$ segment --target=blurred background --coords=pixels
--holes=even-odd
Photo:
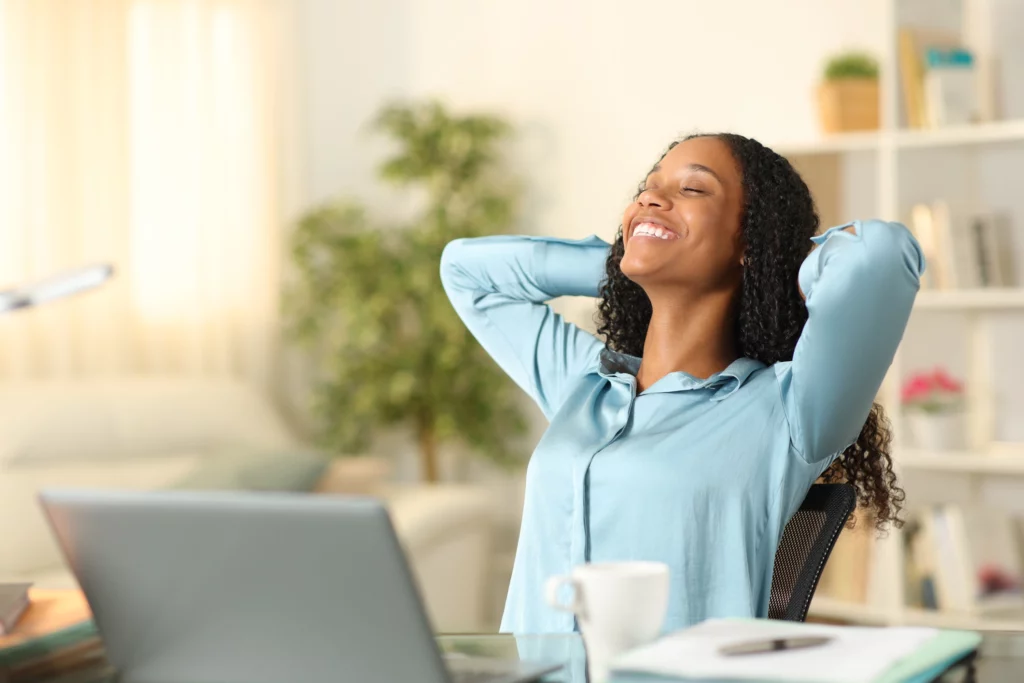
[[[545,421],[468,337],[441,293],[437,270],[442,245],[456,237],[510,232],[612,239],[634,188],[671,140],[692,132],[734,131],[757,138],[791,159],[812,188],[825,226],[874,216],[906,223],[922,242],[930,267],[907,334],[881,396],[893,420],[897,469],[907,493],[906,525],[879,539],[866,522],[842,535],[810,611],[813,618],[865,623],[921,623],[973,628],[1024,628],[1020,514],[1024,513],[1024,294],[1018,272],[1024,253],[1024,42],[1024,5],[1014,0],[855,0],[583,2],[434,0],[0,0],[0,290],[15,290],[87,263],[112,264],[116,277],[93,291],[0,315],[0,577],[59,587],[73,584],[34,501],[39,487],[198,488],[366,493],[386,498],[439,631],[496,630],[515,553],[526,461]],[[567,317],[592,330],[593,300],[555,301]]]

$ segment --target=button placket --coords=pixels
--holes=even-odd
[[[637,396],[635,376],[623,373],[617,373],[613,376],[609,377],[616,391],[628,391],[628,400],[619,410],[617,422],[618,426],[611,438],[602,446],[591,454],[583,468],[581,485],[582,489],[582,501],[583,543],[583,562],[588,564],[591,560],[590,508],[590,473],[592,464],[595,457],[618,440],[625,430],[629,422]],[[624,398],[627,394],[623,393]]]

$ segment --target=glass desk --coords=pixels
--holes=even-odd
[[[561,663],[564,667],[544,680],[553,683],[588,683],[583,645],[578,635],[513,636],[501,635],[448,635],[437,638],[442,650],[447,653],[460,653],[472,656],[504,658],[517,658]],[[945,674],[935,679],[936,683],[1024,683],[1024,632],[988,632],[983,634],[983,640],[979,652],[950,667]],[[651,677],[626,677],[619,675],[612,678],[610,683],[651,683]]]
[[[450,656],[478,656],[505,659],[523,659],[559,663],[564,668],[544,679],[549,683],[587,683],[586,664],[582,642],[577,635],[522,636],[492,635],[444,635],[437,638],[441,649]],[[1024,633],[992,632],[985,634],[979,653],[952,667],[936,681],[940,683],[1019,683],[1024,680]],[[30,681],[34,683],[116,683],[117,675],[103,659],[102,648],[97,641],[90,647],[83,647],[74,666],[67,661],[50,669],[46,667],[15,673],[0,670],[0,681],[7,683]],[[620,676],[612,679],[612,683],[631,683],[642,680],[650,682],[650,678],[624,678]],[[296,672],[295,683],[302,683],[301,672]],[[344,680],[344,674],[339,674],[339,683]]]

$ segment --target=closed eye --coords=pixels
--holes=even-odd
[[[697,188],[685,187],[681,188],[681,193],[688,193],[686,192],[692,193],[705,194],[705,191]]]

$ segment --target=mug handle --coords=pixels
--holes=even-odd
[[[546,586],[546,596],[548,604],[553,608],[558,610],[572,613],[581,616],[584,610],[581,585],[573,577],[566,575],[549,577]],[[562,603],[558,598],[558,594],[563,585],[570,585],[573,590],[572,600],[569,604]]]

